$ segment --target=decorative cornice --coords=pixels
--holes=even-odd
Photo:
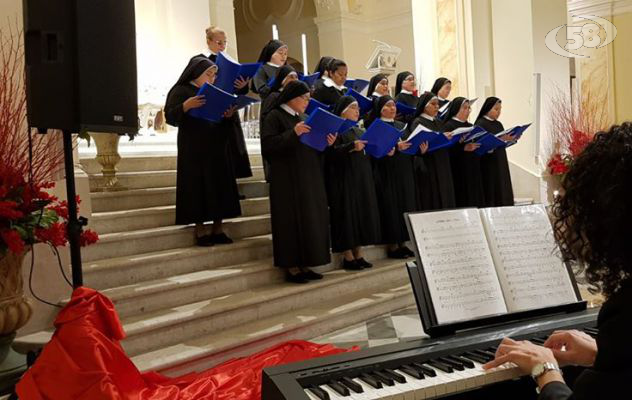
[[[602,17],[608,17],[625,13],[632,12],[632,0],[568,0],[567,6],[569,15],[573,16],[578,15],[594,15]]]
[[[272,24],[274,20],[295,20],[300,19],[304,5],[304,0],[292,0],[289,6],[285,12],[277,13],[273,11],[268,13],[267,15],[258,15],[255,6],[255,0],[242,0],[242,13],[247,26],[250,31],[254,31],[261,25],[268,25]]]

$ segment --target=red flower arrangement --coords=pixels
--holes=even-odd
[[[0,164],[0,193],[2,197],[0,201],[0,254],[8,250],[19,255],[28,246],[37,243],[46,243],[55,247],[67,245],[66,229],[68,216],[67,202],[59,200],[44,190],[54,187],[54,183],[49,182],[37,183],[27,183],[21,173],[13,168]],[[98,239],[98,235],[90,230],[86,230],[81,233],[80,242],[83,246],[95,243]],[[78,204],[81,199],[77,198]]]
[[[24,55],[21,32],[10,30],[8,35],[5,31],[0,31],[0,52],[3,56],[0,60],[0,258],[8,251],[18,254],[22,253],[26,247],[38,243],[46,243],[54,247],[63,246],[67,243],[66,230],[68,215],[67,202],[59,200],[46,191],[54,187],[54,181],[63,165],[63,150],[60,139],[61,135],[53,133],[44,135],[29,132],[26,116],[26,96],[24,74]],[[88,230],[81,235],[81,245],[92,244],[98,240],[98,234]]]
[[[564,177],[573,162],[593,139],[596,133],[604,130],[608,123],[607,104],[606,92],[595,96],[587,86],[582,96],[575,95],[571,98],[560,89],[552,98],[552,108],[550,124],[553,140],[549,159],[547,163],[547,170],[551,175]]]

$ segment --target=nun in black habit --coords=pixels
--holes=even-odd
[[[381,74],[377,74],[370,79],[369,84],[367,88],[367,97],[372,98],[378,98],[382,96],[389,95],[389,84],[388,75],[380,73]]]
[[[231,158],[235,173],[236,178],[244,178],[252,176],[252,171],[239,115],[236,111],[232,117],[232,124],[233,134],[229,136],[229,157]],[[217,55],[226,49],[226,35],[220,28],[212,27],[207,30],[207,43],[210,53],[208,57],[214,63],[216,63]],[[246,95],[249,90],[250,79],[245,80],[240,77],[234,82],[235,90],[235,94],[242,95]]]
[[[395,94],[395,102],[403,104],[416,109],[420,98],[414,94],[415,88],[415,78],[413,74],[407,71],[405,71],[398,74],[396,79]],[[413,115],[402,116],[398,114],[398,118],[397,119],[408,124],[411,122]]]
[[[298,75],[295,69],[289,65],[285,65],[278,69],[277,73],[270,89],[270,93],[261,104],[259,119],[260,132],[263,128],[263,122],[270,111],[275,108],[275,103],[284,87],[290,82],[298,80]],[[262,157],[265,177],[266,181],[270,183],[270,164],[265,157]]]
[[[493,152],[484,155],[481,159],[481,168],[483,179],[484,191],[486,206],[490,207],[503,206],[510,206],[514,205],[514,199],[511,178],[507,156],[505,147],[495,149]],[[505,130],[502,124],[498,119],[502,106],[501,100],[496,97],[488,97],[481,109],[475,124],[493,134],[497,134]],[[505,141],[512,140],[511,136],[500,137]]]
[[[485,201],[480,162],[482,158],[474,151],[481,146],[477,143],[465,143],[461,142],[450,149],[450,159],[453,173],[456,207],[485,207]],[[462,97],[457,97],[451,103],[449,107],[445,118],[444,129],[451,132],[457,129],[462,128],[473,127],[468,121],[471,109],[469,100]]]
[[[262,153],[271,163],[270,202],[272,226],[274,262],[276,266],[286,268],[286,279],[291,282],[305,283],[309,280],[323,277],[307,268],[330,263],[329,215],[326,191],[323,173],[323,154],[301,142],[298,137],[309,132],[310,128],[303,122],[303,114],[309,102],[309,87],[302,81],[289,82],[279,96],[274,109],[268,113],[263,123],[261,134],[262,144]],[[336,137],[332,135],[327,139],[330,145],[334,143]]]
[[[322,57],[321,57],[314,71],[314,73],[318,73],[320,74],[319,78],[315,82],[314,86],[320,82],[322,83],[323,79],[328,76],[327,69],[328,64],[332,61],[336,59],[335,58],[330,56],[324,56]]]
[[[254,77],[253,80],[252,90],[260,95],[261,99],[264,100],[270,92],[270,88],[268,83],[272,77],[276,76],[278,69],[286,64],[288,53],[288,46],[279,40],[270,40],[262,50],[259,57],[258,62],[263,64]]]
[[[450,94],[452,88],[450,80],[444,77],[439,77],[435,82],[432,88],[431,93],[435,94],[438,98],[439,106],[439,109],[449,102],[448,98]]]
[[[401,141],[388,155],[379,159],[373,159],[373,174],[375,183],[379,209],[381,230],[381,243],[388,245],[388,257],[401,259],[415,256],[413,252],[403,244],[409,239],[409,237],[403,213],[415,211],[415,182],[413,172],[413,156],[408,155],[401,152],[409,147],[410,143]],[[375,119],[380,119],[400,130],[404,130],[405,124],[395,120],[396,112],[396,106],[393,98],[387,95],[377,98],[374,102],[374,106],[370,116],[367,120],[367,128]]]
[[[424,152],[427,144],[422,144],[424,150],[417,153],[416,157],[421,157],[421,162],[415,162],[415,173],[417,186],[417,210],[441,210],[455,207],[455,201],[454,186],[449,154],[450,150],[445,148],[429,153]],[[445,132],[443,125],[436,117],[439,109],[438,99],[436,95],[427,92],[420,97],[419,103],[412,122],[409,127],[410,134],[420,125],[436,132]]]
[[[314,86],[314,90],[312,96],[315,100],[327,105],[335,105],[338,100],[344,95],[347,89],[344,85],[347,78],[347,66],[345,62],[341,60],[336,59],[331,61],[327,65],[327,74],[321,81],[317,81]]]
[[[202,106],[204,102],[203,96],[196,96],[199,87],[206,83],[213,84],[218,67],[205,56],[197,56],[192,58],[177,82],[168,93],[165,109],[167,123],[178,128],[178,136],[177,140],[178,154],[176,200],[176,225],[196,224],[196,237],[198,245],[204,246],[232,243],[232,240],[222,231],[222,219],[240,217],[241,212],[236,181],[228,152],[229,136],[234,133],[231,128],[233,109],[227,111],[221,122],[214,123],[188,115],[189,110]],[[204,225],[205,221],[214,221],[211,235],[204,234]]]
[[[364,132],[362,128],[355,126],[339,135],[330,152],[326,165],[327,181],[330,209],[332,252],[343,252],[343,268],[354,270],[373,267],[361,256],[361,246],[373,245],[380,242],[380,218],[375,183],[374,183],[371,157],[365,154],[364,149],[366,142],[360,139]],[[359,106],[356,100],[350,96],[343,96],[338,101],[333,109],[333,113],[346,119],[355,121],[359,120]]]

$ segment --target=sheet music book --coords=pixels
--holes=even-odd
[[[209,85],[206,83],[198,90],[197,95],[203,95],[207,101],[202,107],[191,109],[189,112],[190,115],[197,118],[205,119],[212,122],[219,122],[223,117],[223,115],[230,107],[235,106],[239,109],[254,103],[259,102],[259,100],[245,96],[238,96],[228,93],[213,85]]]
[[[506,143],[505,147],[510,147],[517,143],[519,139],[520,139],[522,135],[532,124],[531,123],[524,125],[519,125],[509,129],[502,132],[495,136],[501,136],[505,134],[510,134],[513,138],[514,139]]]
[[[341,134],[346,132],[348,130],[355,126],[357,126],[358,122],[353,120],[345,119],[343,123],[340,127],[337,132]]]
[[[300,141],[304,144],[322,152],[327,146],[327,135],[331,133],[334,134],[338,132],[345,120],[321,108],[317,108],[308,118],[305,122],[305,124],[311,127],[310,132],[302,134],[300,137]]]
[[[345,82],[344,86],[350,89],[354,90],[359,93],[362,93],[364,89],[365,89],[369,86],[369,81],[362,79],[347,79]]]
[[[443,324],[554,306],[576,303],[577,297],[568,269],[561,260],[546,210],[543,205],[520,206],[479,209],[464,209],[422,213],[406,214],[418,257],[421,263],[438,323]]]
[[[348,89],[345,95],[354,97],[358,103],[360,110],[360,115],[363,115],[372,109],[373,105],[373,100],[367,97],[352,89]]]
[[[233,94],[235,90],[234,83],[239,77],[246,79],[251,78],[255,75],[262,64],[260,63],[250,63],[240,64],[234,60],[227,54],[220,52],[217,57],[216,62],[218,69],[218,74],[214,85],[228,93]]]
[[[498,137],[487,132],[475,140],[475,143],[479,143],[480,147],[474,151],[475,153],[481,156],[487,153],[496,149],[497,148],[506,146],[506,143]]]
[[[407,149],[402,151],[403,153],[411,155],[417,154],[420,145],[425,142],[432,143],[437,137],[440,133],[432,131],[426,128],[422,125],[418,125],[413,131],[406,139],[406,141],[411,143],[411,146]]]
[[[383,157],[394,148],[401,137],[402,132],[396,129],[396,128],[380,119],[375,120],[361,137],[362,140],[366,140],[365,152],[373,157],[378,159]]]
[[[311,115],[315,110],[319,108],[324,110],[329,111],[331,110],[331,106],[327,105],[312,98],[311,98],[307,107],[305,113]]]

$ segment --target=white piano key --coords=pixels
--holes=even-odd
[[[316,395],[312,394],[312,392],[307,389],[304,389],[305,394],[307,395],[310,400],[320,400]]]
[[[347,396],[343,396],[339,395],[336,391],[325,384],[326,385],[319,385],[319,388],[328,393],[330,397],[330,400],[348,400],[352,399],[351,397]]]
[[[417,379],[416,377],[412,376],[401,370],[395,370],[399,373],[406,377],[409,384],[413,389],[414,396],[412,398],[415,400],[421,400],[426,399],[426,388],[428,384],[425,379]]]
[[[381,394],[379,393],[380,389],[377,389],[373,387],[361,380],[357,378],[352,380],[363,388],[366,399],[369,400],[381,399],[383,398]]]

